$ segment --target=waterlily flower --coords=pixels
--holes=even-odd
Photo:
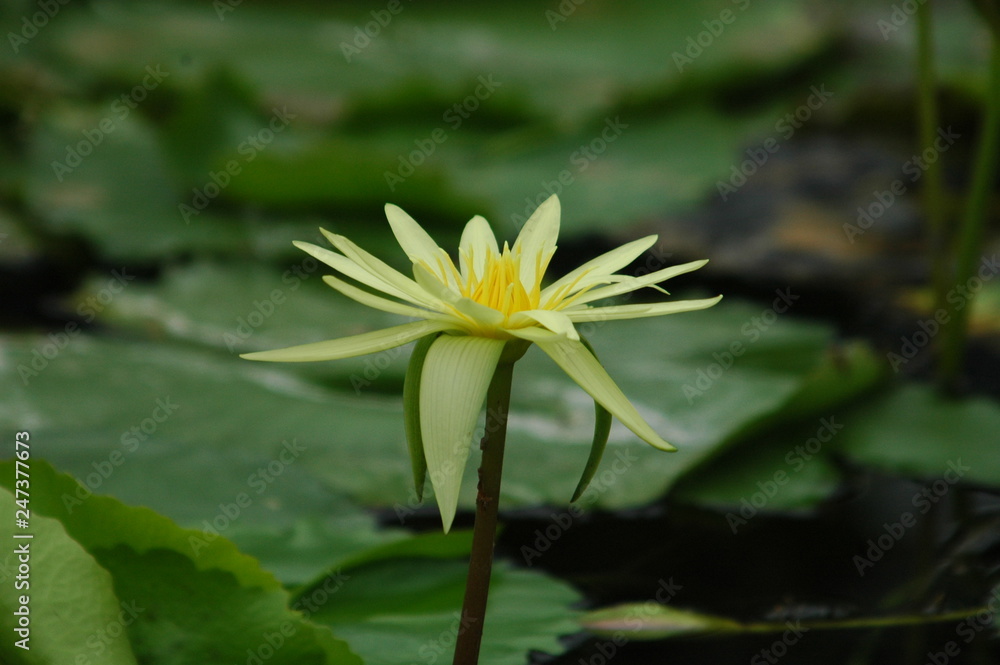
[[[555,250],[560,221],[560,202],[552,195],[527,220],[513,245],[500,247],[486,219],[476,215],[467,224],[460,239],[457,264],[418,223],[396,205],[386,205],[385,212],[396,239],[413,264],[413,278],[399,272],[343,236],[322,231],[339,253],[309,243],[295,242],[296,246],[340,273],[324,277],[326,283],[348,297],[372,308],[417,319],[408,323],[344,338],[243,355],[252,360],[301,362],[342,359],[382,351],[422,339],[411,357],[404,394],[407,413],[407,435],[418,493],[429,473],[446,532],[450,527],[457,509],[459,490],[474,431],[492,377],[505,349],[537,345],[596,401],[598,416],[611,414],[643,440],[660,450],[674,450],[641,416],[604,369],[573,324],[650,317],[703,309],[714,305],[722,297],[661,303],[594,306],[590,303],[626,294],[702,267],[707,261],[696,261],[637,276],[615,274],[652,246],[658,238],[652,235],[626,244],[589,261],[543,288],[544,275]],[[610,415],[595,438],[595,444],[577,496],[595,470],[610,426]]]

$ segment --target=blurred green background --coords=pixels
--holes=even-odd
[[[400,396],[408,349],[334,363],[257,366],[237,354],[348,335],[400,322],[346,300],[320,283],[327,269],[291,247],[294,239],[324,244],[317,227],[341,233],[400,269],[407,267],[381,212],[386,201],[408,210],[445,247],[454,247],[466,219],[482,213],[500,237],[512,239],[537,203],[559,193],[564,217],[554,272],[566,270],[622,241],[657,232],[661,239],[631,272],[709,257],[708,268],[666,285],[676,297],[727,295],[712,311],[584,329],[612,376],[679,453],[659,454],[616,424],[596,487],[580,502],[585,512],[535,565],[536,534],[565,509],[589,450],[592,407],[586,395],[539,352],[518,364],[503,496],[508,589],[495,600],[498,615],[517,617],[536,584],[545,620],[512,622],[490,662],[522,662],[530,649],[589,658],[593,642],[555,639],[577,630],[568,606],[650,598],[660,577],[685,573],[683,603],[727,615],[759,616],[777,604],[801,602],[822,614],[887,611],[917,597],[908,610],[932,611],[975,603],[989,581],[981,560],[956,583],[958,560],[937,550],[945,536],[991,523],[1000,468],[996,453],[1000,292],[988,273],[971,296],[974,334],[963,399],[944,399],[925,383],[933,355],[918,335],[928,318],[916,135],[913,18],[901,3],[704,0],[686,3],[591,0],[552,2],[91,2],[5,2],[0,10],[0,363],[3,431],[31,431],[34,455],[75,476],[91,491],[152,508],[189,528],[216,528],[289,586],[302,585],[349,556],[438,528],[432,501],[419,506],[411,489]],[[984,91],[988,34],[966,2],[939,2],[934,15],[943,127],[959,137],[942,152],[952,199],[964,189]],[[448,547],[432,571],[413,564],[406,544],[390,570],[363,568],[350,609],[329,609],[334,632],[372,662],[411,662],[422,638],[447,623],[449,600],[427,616],[414,600],[412,625],[363,597],[400,576],[423,576],[450,600],[463,575]],[[852,561],[925,483],[939,479],[956,459],[971,467],[925,534],[901,543],[899,559],[860,579]],[[894,639],[856,639],[803,644],[816,657],[874,657]],[[762,538],[786,519],[818,532]],[[720,654],[757,653],[753,640],[722,644]],[[233,520],[224,511],[242,492],[253,499]],[[470,467],[461,505],[471,508],[476,475]],[[688,643],[679,654],[710,653]],[[391,642],[410,629],[413,642]]]

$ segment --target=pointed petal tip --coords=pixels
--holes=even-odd
[[[446,515],[442,510],[441,514],[442,524],[443,533],[448,534],[453,524],[455,514],[454,510],[450,515]]]
[[[312,243],[307,242],[298,240],[292,242],[293,246],[300,250],[304,251],[309,253],[312,248],[317,248],[317,246]]]
[[[661,451],[666,452],[677,452],[678,450],[675,446],[661,439],[655,442],[651,441],[646,441],[651,445]]]

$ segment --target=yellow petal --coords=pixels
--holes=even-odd
[[[347,238],[321,229],[328,240],[348,258],[374,276],[390,285],[404,294],[406,299],[416,304],[435,309],[440,303],[422,288],[413,280],[386,264],[381,260],[362,249]]]
[[[574,328],[572,320],[562,312],[550,310],[529,310],[516,313],[510,316],[509,326],[514,328],[521,327],[531,321],[535,322],[552,332],[566,337],[572,340],[580,340],[578,332]]]
[[[243,354],[239,357],[252,360],[279,362],[304,362],[343,359],[387,350],[410,342],[431,333],[458,328],[446,322],[422,320],[353,336],[273,350]]]
[[[487,221],[482,217],[477,215],[470,220],[465,227],[460,241],[459,252],[463,266],[462,274],[466,279],[470,276],[469,267],[478,279],[482,279],[485,269],[487,255],[498,255],[499,249],[495,236]]]
[[[708,260],[700,260],[674,266],[638,277],[629,277],[618,283],[602,288],[595,289],[586,293],[573,304],[582,304],[631,292],[646,287],[652,286],[675,276],[696,270],[705,265]]]
[[[420,422],[428,474],[435,492],[445,533],[449,530],[456,512],[462,478],[468,458],[475,427],[486,396],[487,390],[506,342],[482,337],[441,335],[432,344],[424,361],[419,396]]]
[[[350,298],[366,306],[399,315],[446,322],[455,322],[455,317],[447,314],[411,306],[386,299],[358,288],[331,275],[325,275],[322,280],[328,285]]]
[[[306,242],[294,241],[293,245],[341,273],[372,288],[401,299],[410,299],[404,292],[394,287],[344,256],[324,248]]]
[[[392,204],[386,204],[385,211],[387,218],[398,243],[413,263],[423,262],[426,266],[436,267],[442,259],[447,259],[447,254],[416,221],[400,208]],[[448,280],[447,270],[443,276]]]
[[[561,312],[572,322],[586,322],[644,318],[705,309],[714,305],[722,299],[721,295],[713,298],[670,302],[600,307],[583,307],[579,309],[569,308]]]
[[[607,276],[628,265],[654,244],[657,239],[657,235],[651,235],[626,244],[599,256],[585,263],[551,284],[542,291],[542,304],[548,304],[549,297],[586,275],[597,276]]]
[[[501,312],[476,302],[455,292],[450,286],[444,284],[421,264],[414,264],[414,274],[418,284],[423,288],[464,315],[473,322],[484,327],[495,327],[502,324],[505,317]]]
[[[520,273],[521,283],[529,290],[541,276],[536,271],[544,268],[555,249],[560,225],[560,203],[557,195],[552,195],[536,209],[521,230],[512,249],[513,253],[520,253]]]

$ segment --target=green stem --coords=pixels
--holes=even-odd
[[[956,284],[964,286],[975,273],[993,183],[995,179],[1000,148],[1000,32],[991,31],[990,72],[986,90],[986,112],[980,134],[971,187],[957,241]],[[954,312],[953,318],[946,331],[940,369],[940,377],[944,387],[953,387],[962,368],[971,302],[964,302],[962,307]]]
[[[931,279],[935,311],[945,306],[949,278],[947,273],[948,243],[946,232],[941,160],[937,159],[929,164],[924,176],[924,204],[927,221],[928,252],[931,266]],[[932,31],[932,1],[927,1],[917,5],[917,55],[918,89],[919,143],[922,149],[933,146],[939,124],[939,116],[936,101],[936,93]]]
[[[884,627],[895,627],[957,621],[974,615],[989,608],[984,607],[969,608],[936,615],[910,615],[878,617],[864,617],[849,619],[810,622],[802,621],[800,625],[809,630],[856,629],[862,629]],[[786,623],[770,622],[754,622],[756,623],[743,624],[738,632],[745,633],[770,633],[786,631],[788,627]]]
[[[492,566],[508,414],[509,410],[513,363],[500,361],[488,389],[486,406],[487,410],[485,433],[481,442],[482,458],[480,469],[473,540],[462,612],[453,663],[457,665],[476,665],[479,658]]]

